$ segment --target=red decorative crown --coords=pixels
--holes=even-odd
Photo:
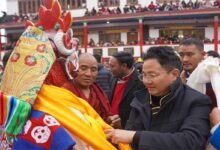
[[[72,21],[71,13],[69,12],[65,14],[64,19],[61,18],[61,7],[59,2],[57,1],[59,0],[44,0],[45,7],[41,5],[38,12],[39,18],[38,22],[35,26],[44,28],[42,29],[45,30],[49,30],[57,28],[63,30],[63,32],[65,32],[70,28]],[[34,23],[28,20],[26,23],[26,26],[34,26]]]

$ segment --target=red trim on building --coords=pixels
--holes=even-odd
[[[143,48],[143,20],[141,19],[139,19],[139,39],[140,43],[139,41],[140,51],[140,56],[142,56]]]
[[[218,51],[218,16],[215,16],[214,19],[214,49],[217,53]]]

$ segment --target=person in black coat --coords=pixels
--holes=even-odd
[[[134,150],[200,150],[204,149],[209,135],[210,126],[209,123],[209,116],[211,104],[209,98],[205,95],[202,94],[182,83],[180,77],[180,73],[182,69],[181,61],[172,48],[163,46],[164,47],[151,47],[145,55],[144,57],[143,72],[143,81],[146,89],[138,91],[135,95],[135,97],[131,104],[131,110],[130,115],[125,128],[128,130],[112,129],[106,129],[105,132],[109,140],[114,144],[123,143],[130,143],[133,149]]]
[[[111,83],[111,92],[109,96],[110,103],[111,107],[111,111],[112,111],[114,115],[119,115],[119,116],[121,120],[121,125],[117,126],[120,128],[124,128],[127,120],[128,120],[130,111],[131,109],[130,104],[133,100],[135,91],[137,91],[145,87],[144,86],[142,82],[139,78],[138,79],[139,74],[133,65],[134,65],[134,59],[132,55],[126,52],[122,51],[121,52],[114,53],[112,57],[111,56],[109,62],[110,70],[114,78],[113,79]]]

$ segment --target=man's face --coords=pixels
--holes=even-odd
[[[196,68],[200,61],[201,62],[203,60],[205,52],[200,50],[194,45],[180,45],[179,50],[180,58],[181,56],[181,61],[183,65],[183,69],[191,73]]]
[[[114,57],[110,57],[109,62],[109,67],[111,72],[113,76],[119,78],[123,77],[123,65]]]
[[[147,59],[149,60],[145,60],[143,66],[143,82],[145,86],[148,90],[151,95],[156,96],[163,96],[169,92],[169,87],[177,78],[179,74],[179,70],[177,75],[176,71],[177,73],[177,69],[174,69],[170,71],[168,71],[160,65],[158,61],[155,59]]]
[[[77,77],[75,79],[76,83],[80,86],[84,87],[88,87],[92,85],[95,81],[98,73],[97,62],[92,56],[87,57],[83,56],[81,57],[83,58],[79,58],[79,68],[77,73]]]

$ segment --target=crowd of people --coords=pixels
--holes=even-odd
[[[18,23],[19,22],[23,22],[29,20],[37,20],[38,18],[38,14],[34,13],[20,14],[19,15],[16,13],[12,15],[8,15],[5,11],[2,11],[1,14],[2,14],[0,19],[0,23],[16,22]]]
[[[125,5],[122,11],[120,7],[113,8],[111,9],[108,7],[103,6],[105,5],[100,5],[100,9],[96,10],[94,6],[90,11],[87,7],[85,11],[85,16],[94,16],[101,15],[120,14],[138,13],[143,12],[148,12],[155,11],[153,12],[166,11],[183,10],[194,9],[213,8],[219,8],[220,6],[220,1],[216,0],[212,3],[210,0],[206,0],[202,2],[198,0],[194,2],[191,0],[187,2],[184,0],[177,2],[175,2],[171,0],[172,1],[166,2],[168,1],[164,1],[164,3],[154,3],[152,0],[149,5],[145,6],[141,6],[140,4],[134,5]],[[0,23],[13,22],[22,22],[28,20],[37,20],[39,16],[35,13],[18,14],[16,13],[13,15],[9,15],[4,11],[2,11],[1,14]]]
[[[209,0],[201,1],[197,0],[194,2],[191,0],[190,0],[187,2],[184,0],[178,2],[178,1],[175,2],[171,0],[172,1],[166,2],[168,1],[164,1],[164,3],[154,3],[152,0],[149,5],[145,6],[139,5],[141,4],[133,5],[125,5],[122,11],[120,8],[121,7],[118,7],[111,9],[109,7],[101,6],[101,8],[97,10],[94,7],[89,11],[87,8],[85,12],[85,16],[94,16],[101,15],[120,14],[141,13],[142,12],[151,12],[168,11],[187,10],[194,9],[213,8],[219,8],[220,6],[220,2],[219,0],[215,0],[215,2],[213,3]]]
[[[147,38],[144,42],[143,44],[146,45],[159,45],[168,44],[166,45],[173,44],[180,44],[181,41],[188,38],[190,38],[193,36],[185,36],[184,38],[180,38],[177,36],[169,36],[163,37],[161,36],[157,38]],[[124,41],[110,41],[112,42],[104,41],[100,41],[97,43],[96,44],[92,37],[91,39],[90,37],[88,44],[89,47],[109,47],[126,46],[134,46],[139,44],[139,41],[130,41],[127,43],[122,42]],[[213,39],[205,38],[203,39],[201,39],[204,44],[211,43],[215,42],[214,41]],[[220,44],[220,39],[219,42]]]

